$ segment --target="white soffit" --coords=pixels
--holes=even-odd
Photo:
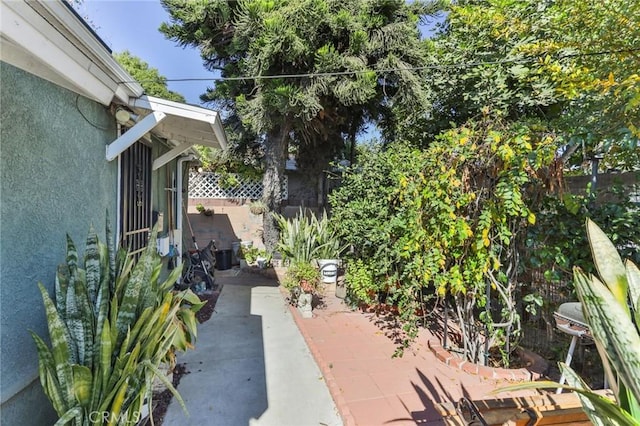
[[[167,118],[154,129],[154,134],[176,143],[189,143],[222,149],[226,149],[227,143],[220,116],[218,112],[208,109],[196,106],[171,101],[151,96],[142,96],[129,101],[129,105],[136,113],[144,115],[151,111],[158,111],[167,114]]]
[[[157,169],[183,153],[194,145],[201,145],[219,149],[227,150],[227,141],[219,113],[208,109],[144,95],[129,100],[129,106],[141,119],[131,128],[107,147],[107,160],[111,161],[121,152],[136,141],[143,133],[151,132],[157,136],[168,140],[174,145],[173,149],[154,160],[153,168]]]
[[[105,105],[109,105],[115,96],[125,102],[131,97],[139,96],[144,92],[138,83],[121,83],[132,81],[131,77],[119,66],[108,50],[63,1],[1,1],[0,6],[0,27],[1,39],[0,59],[8,63]]]

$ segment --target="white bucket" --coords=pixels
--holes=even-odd
[[[338,259],[320,259],[317,260],[321,275],[323,283],[336,283],[337,281]]]
[[[240,247],[240,242],[238,241],[236,241],[231,243],[231,247],[234,254],[237,254]]]

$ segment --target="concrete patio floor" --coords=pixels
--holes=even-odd
[[[177,362],[186,364],[187,374],[182,377],[178,389],[186,404],[190,416],[186,416],[174,397],[170,403],[163,424],[167,426],[209,425],[234,426],[249,425],[272,426],[342,425],[341,420],[322,375],[297,327],[277,285],[277,281],[254,274],[243,273],[238,270],[216,271],[216,281],[223,287],[212,318],[199,326],[196,348],[179,356]]]
[[[435,356],[422,336],[401,358],[392,358],[396,346],[388,336],[384,321],[374,315],[351,310],[330,291],[325,294],[322,307],[314,309],[313,318],[303,319],[298,312],[287,305],[284,294],[277,286],[277,280],[235,270],[219,272],[216,279],[224,286],[212,319],[201,325],[196,349],[179,357],[178,362],[185,363],[190,373],[182,378],[178,389],[184,398],[191,416],[187,418],[175,400],[171,401],[164,425],[272,425],[276,426],[336,425],[340,424],[364,426],[387,425],[438,425],[444,423],[434,407],[439,402],[457,402],[462,396],[472,399],[485,399],[492,390],[507,383],[503,380],[488,379],[445,364]],[[515,396],[506,392],[499,397]],[[517,395],[534,393],[528,390]]]

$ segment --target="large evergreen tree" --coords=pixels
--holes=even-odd
[[[345,137],[353,137],[368,119],[376,120],[389,114],[394,104],[425,106],[426,97],[417,67],[425,66],[427,57],[417,28],[421,17],[436,11],[436,3],[408,2],[401,0],[262,0],[246,1],[228,0],[188,2],[181,0],[162,0],[172,20],[162,25],[161,30],[166,36],[184,45],[195,46],[200,49],[206,67],[212,71],[219,71],[224,78],[202,95],[202,100],[214,103],[225,112],[236,129],[263,142],[265,155],[264,200],[271,212],[279,212],[281,200],[280,186],[288,146],[293,145],[322,165],[330,153],[340,147]],[[277,243],[278,233],[272,214],[264,214],[264,240],[268,248],[273,249]]]

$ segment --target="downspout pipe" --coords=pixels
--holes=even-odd
[[[183,165],[185,162],[189,162],[197,160],[195,155],[191,154],[191,155],[180,157],[177,161],[176,203],[176,227],[180,232],[178,233],[182,236],[183,224],[183,199],[184,201],[183,192]],[[180,255],[178,256],[176,264],[179,265],[182,263],[183,242],[183,238],[181,237],[179,241],[173,243],[177,246],[177,251]]]

